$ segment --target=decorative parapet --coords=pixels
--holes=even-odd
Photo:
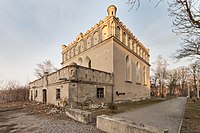
[[[93,84],[108,84],[112,85],[113,83],[113,74],[98,70],[84,67],[82,66],[78,66],[75,63],[58,70],[57,71],[47,75],[47,76],[36,80],[30,83],[30,88],[48,87],[48,85],[54,84],[60,82],[84,82]]]
[[[108,13],[108,17],[107,15],[103,20],[101,20],[88,30],[85,34],[81,33],[77,36],[76,40],[75,40],[66,46],[67,45],[62,45],[62,63],[65,63],[68,59],[72,58],[80,53],[81,53],[100,43],[110,37],[114,37],[118,39],[120,41],[128,48],[134,52],[139,56],[145,60],[147,62],[149,62],[149,49],[145,48],[144,46],[133,34],[123,23],[116,15],[117,8],[113,5],[112,5],[107,8]],[[119,30],[118,32],[118,28],[119,26]]]

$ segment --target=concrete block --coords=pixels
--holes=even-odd
[[[78,109],[67,109],[66,114],[66,115],[75,120],[82,123],[87,124],[95,121],[96,120],[92,117],[92,113],[90,112]]]
[[[133,122],[123,119],[119,118],[114,118],[110,116],[104,115],[100,115],[102,116],[97,116],[97,128],[108,133],[168,133],[168,130],[164,130],[148,126],[147,126],[143,124],[140,126],[135,125]]]

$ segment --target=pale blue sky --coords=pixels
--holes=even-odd
[[[23,84],[35,79],[34,70],[36,67],[36,63],[39,63],[46,59],[50,59],[57,68],[60,68],[61,56],[61,44],[68,44],[74,40],[80,32],[84,33],[107,15],[107,7],[112,4],[116,5],[117,9],[117,15],[120,19],[144,45],[150,49],[151,63],[155,61],[156,57],[160,54],[169,61],[171,61],[170,66],[172,68],[179,65],[175,63],[168,57],[173,53],[174,53],[179,46],[180,41],[180,36],[176,36],[172,31],[172,19],[168,16],[167,7],[167,3],[161,3],[156,9],[154,7],[156,3],[143,2],[137,11],[133,9],[128,12],[129,7],[126,4],[126,0],[0,0],[0,79],[13,80],[18,80]]]

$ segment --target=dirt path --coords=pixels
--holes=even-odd
[[[96,126],[91,124],[89,125],[85,125],[77,122],[73,120],[68,118],[64,119],[58,119],[55,117],[38,115],[34,114],[27,113],[21,110],[12,110],[14,111],[10,111],[0,112],[0,133],[40,133],[38,132],[47,133],[103,133],[95,127]]]
[[[142,123],[147,125],[156,127],[164,129],[169,129],[169,133],[178,133],[180,129],[180,126],[181,120],[183,116],[184,110],[185,110],[186,98],[177,98],[170,100],[152,105],[147,107],[136,110],[130,111],[123,113],[114,115],[114,117],[119,117],[127,119],[134,122],[138,125],[139,125]]]

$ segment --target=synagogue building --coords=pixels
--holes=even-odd
[[[144,46],[135,36],[122,22],[117,16],[117,9],[114,5],[110,5],[107,10],[108,15],[104,19],[97,23],[85,33],[80,33],[74,41],[67,45],[63,44],[62,47],[62,68],[52,73],[45,73],[45,76],[30,83],[30,100],[53,104],[61,106],[68,105],[75,107],[79,105],[92,104],[109,103],[113,103],[125,101],[133,101],[145,99],[150,97],[150,78],[149,49]]]

